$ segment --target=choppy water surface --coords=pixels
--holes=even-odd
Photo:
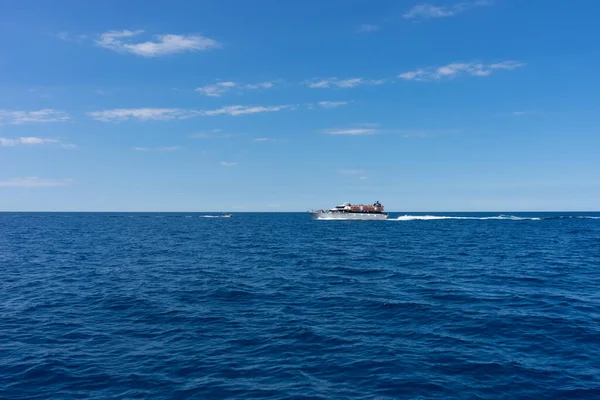
[[[201,218],[207,214],[45,214],[3,213],[0,218],[0,398],[185,398],[366,398],[600,398],[600,214],[395,214],[387,221],[315,221],[305,214],[234,214],[232,218]]]

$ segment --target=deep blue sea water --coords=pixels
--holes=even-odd
[[[0,213],[0,399],[89,398],[310,399],[485,398],[600,398],[600,213],[483,214],[437,214],[436,218],[393,213],[388,221],[314,221],[305,213],[235,213],[232,218],[205,218],[203,213],[159,214]]]

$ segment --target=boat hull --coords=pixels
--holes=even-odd
[[[309,213],[316,219],[321,220],[386,220],[388,215],[387,213],[352,213],[330,212],[313,212]]]

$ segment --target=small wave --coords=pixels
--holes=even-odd
[[[221,216],[217,215],[203,215],[199,216],[199,218],[222,218]]]
[[[552,216],[554,217],[549,217],[543,219],[595,219],[600,219],[600,217],[598,216]]]
[[[537,221],[542,220],[542,218],[536,217],[521,217],[509,215],[504,215],[485,217],[479,217],[457,216],[443,216],[425,215],[421,216],[409,215],[405,215],[399,217],[395,219],[389,219],[395,221],[403,221],[426,220],[512,220],[516,221],[525,220]]]
[[[367,219],[347,218],[329,218],[319,217],[314,219],[317,219],[315,220],[328,221],[382,221],[383,219]]]

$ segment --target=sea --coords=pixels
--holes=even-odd
[[[387,221],[315,221],[306,213],[234,213],[231,218],[221,218],[219,213],[0,213],[0,399],[174,399],[549,399],[600,398],[600,213],[404,213],[391,213]]]

